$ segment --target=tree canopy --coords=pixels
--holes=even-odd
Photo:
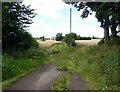
[[[26,29],[28,26],[28,24],[32,24],[33,23],[32,18],[34,18],[36,16],[35,9],[31,9],[30,6],[25,6],[25,5],[21,3],[11,2],[12,3],[8,2],[3,2],[2,5],[2,31],[3,47],[3,51],[10,49],[29,49],[33,44],[36,45],[37,45],[37,44],[31,35],[31,34],[26,31]]]
[[[101,27],[105,28],[104,29],[104,36],[106,43],[110,42],[110,40],[111,40],[111,43],[112,41],[113,40],[117,40],[113,38],[116,38],[117,37],[117,33],[120,32],[116,30],[117,27],[120,23],[120,11],[119,13],[120,7],[120,2],[84,2],[82,1],[78,2],[74,2],[68,3],[74,5],[75,8],[79,11],[83,10],[81,17],[84,18],[86,18],[93,13],[90,13],[94,11],[95,13],[95,15],[99,22],[101,22]],[[111,39],[110,38],[109,35],[109,27],[111,30],[111,35],[112,35]]]

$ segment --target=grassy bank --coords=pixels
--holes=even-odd
[[[31,49],[27,51],[23,52],[16,52],[11,54],[13,55],[9,55],[4,53],[3,57],[2,58],[2,83],[3,89],[7,88],[14,82],[23,76],[29,73],[41,65],[48,63],[48,60],[43,50],[39,48],[37,49]]]
[[[57,68],[60,70],[65,71],[69,73],[77,72],[75,73],[77,73],[85,79],[88,83],[87,85],[88,85],[90,90],[118,90],[120,89],[119,84],[118,77],[119,77],[118,73],[120,69],[119,68],[118,64],[119,62],[118,58],[120,57],[118,51],[118,46],[113,45],[109,46],[104,45],[98,46],[78,46],[74,48],[67,47],[66,45],[62,44],[62,47],[61,44],[54,44],[50,49],[54,51],[55,51],[59,52],[54,54],[50,57],[50,60],[57,63],[59,67]]]

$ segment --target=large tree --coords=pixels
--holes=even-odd
[[[30,47],[33,43],[34,42],[32,37],[28,32],[27,33],[25,28],[29,27],[28,26],[27,24],[29,24],[33,23],[32,18],[34,18],[36,14],[34,11],[36,10],[30,8],[30,6],[25,6],[24,4],[15,2],[5,2],[3,3],[2,4],[2,39],[3,43],[2,41],[3,52],[5,50],[11,49],[15,49],[22,48],[26,49],[30,48]]]
[[[117,33],[116,29],[117,27],[120,23],[120,11],[119,13],[120,7],[120,2],[84,2],[80,1],[82,2],[74,2],[70,3],[70,2],[68,3],[67,1],[67,4],[71,4],[75,6],[76,7],[78,11],[83,10],[83,12],[81,16],[83,18],[87,18],[90,13],[91,15],[91,11],[97,12],[96,13],[96,18],[97,18],[100,23],[101,21],[101,27],[105,28],[104,29],[104,34],[105,42],[108,43],[109,43],[110,39],[109,34],[109,28],[111,29],[112,37],[111,41],[112,40],[115,38],[116,38],[117,34],[119,31]],[[90,11],[89,9],[90,7]]]

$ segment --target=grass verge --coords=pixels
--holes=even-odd
[[[25,52],[17,52],[13,54],[13,52],[11,56],[7,54],[4,53],[2,61],[3,61],[2,64],[2,89],[6,89],[12,85],[12,83],[13,83],[20,78],[24,76],[34,70],[38,67],[39,67],[44,64],[48,63],[48,59],[46,55],[45,54],[42,49],[33,49],[29,50]]]
[[[60,49],[59,53],[53,54],[54,55],[50,57],[51,61],[55,61],[53,62],[57,63],[58,67],[59,70],[66,71],[69,73],[76,73],[80,74],[83,79],[89,83],[87,84],[91,91],[92,90],[120,90],[119,83],[119,73],[120,69],[118,63],[119,65],[119,59],[120,55],[119,53],[119,49],[117,45],[109,45],[91,46],[78,46],[73,48],[67,47],[63,45],[63,47],[61,47],[66,49]],[[56,46],[52,47],[54,51],[54,49],[59,47],[59,43],[58,46]]]

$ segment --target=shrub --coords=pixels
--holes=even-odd
[[[62,33],[57,33],[56,37],[56,41],[61,41],[63,38]]]
[[[116,35],[118,36],[114,37],[110,36],[111,40],[111,43],[114,44],[120,45],[120,36]]]
[[[111,35],[110,38],[109,42],[106,43],[107,44],[115,44],[113,45],[117,44],[115,45],[120,45],[120,36],[112,37]],[[103,38],[98,44],[98,45],[105,44],[105,41],[104,42],[105,38]]]
[[[77,39],[77,34],[75,33],[69,33],[71,34],[66,34],[66,37],[71,37],[69,38]]]
[[[67,37],[67,36],[63,39],[63,43],[64,42],[69,46],[76,46],[76,44],[75,39],[74,39],[70,37]]]
[[[45,37],[46,36],[44,36],[39,38],[43,41],[47,40],[45,38]]]
[[[11,55],[12,52],[15,52],[19,50],[23,51],[27,50],[31,48],[37,48],[39,46],[35,38],[32,37],[31,34],[25,31],[19,31],[15,34],[17,35],[13,38],[11,37],[12,36],[8,37],[7,43],[5,43],[5,40],[2,45],[3,46],[2,50],[4,51],[2,52],[6,52],[9,53],[9,51]]]
[[[103,39],[99,41],[98,45],[100,45],[104,44],[104,39]]]
[[[42,50],[38,48],[39,49],[30,49],[24,52],[16,52],[10,56],[9,54],[5,53],[3,54],[2,59],[2,81],[4,81],[8,80],[12,78],[14,78],[21,75],[22,74],[26,73],[35,68],[41,65],[42,64],[43,64],[48,61],[46,56],[45,55],[45,54]]]

